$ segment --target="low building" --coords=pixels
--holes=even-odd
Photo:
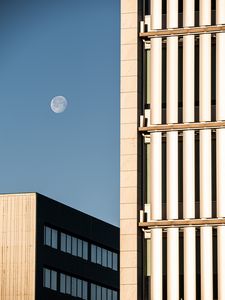
[[[24,299],[31,300],[71,299],[100,300],[119,300],[119,228],[104,222],[37,193],[23,193],[19,194],[0,194],[0,300]]]

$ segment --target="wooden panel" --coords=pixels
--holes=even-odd
[[[141,132],[159,132],[178,131],[196,130],[213,129],[224,128],[225,126],[225,121],[216,121],[212,122],[208,121],[209,122],[199,122],[193,123],[195,122],[185,123],[163,124],[156,125],[152,125],[148,127],[139,127],[139,129],[137,129]]]
[[[224,32],[225,30],[225,26],[223,25],[215,25],[213,26],[191,27],[187,28],[164,29],[162,30],[153,30],[148,32],[140,33],[139,36],[143,38],[163,37],[173,36],[177,36],[192,35],[197,35],[202,34],[213,33]]]
[[[12,194],[0,195],[0,300],[35,300],[35,257],[36,235],[36,193],[29,193],[27,194]]]
[[[215,218],[213,219],[185,219],[179,220],[181,219],[173,220],[160,220],[156,221],[144,222],[139,223],[139,227],[146,228],[162,227],[166,228],[171,227],[180,227],[195,226],[199,227],[202,226],[212,226],[225,225],[225,218]]]

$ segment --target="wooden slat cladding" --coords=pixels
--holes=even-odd
[[[35,257],[36,235],[36,194],[34,193],[26,194],[14,194],[0,195],[0,300],[31,300],[35,299]]]

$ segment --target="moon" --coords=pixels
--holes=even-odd
[[[51,109],[54,113],[60,113],[64,112],[67,107],[68,103],[65,97],[61,96],[55,96],[51,101],[50,105]]]

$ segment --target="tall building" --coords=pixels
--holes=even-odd
[[[118,228],[37,193],[0,194],[0,300],[51,300],[66,299],[103,300],[119,300],[119,232]]]
[[[120,206],[121,210],[120,253],[120,287],[121,299],[167,300],[225,299],[225,140],[225,0],[121,0],[121,139]]]

